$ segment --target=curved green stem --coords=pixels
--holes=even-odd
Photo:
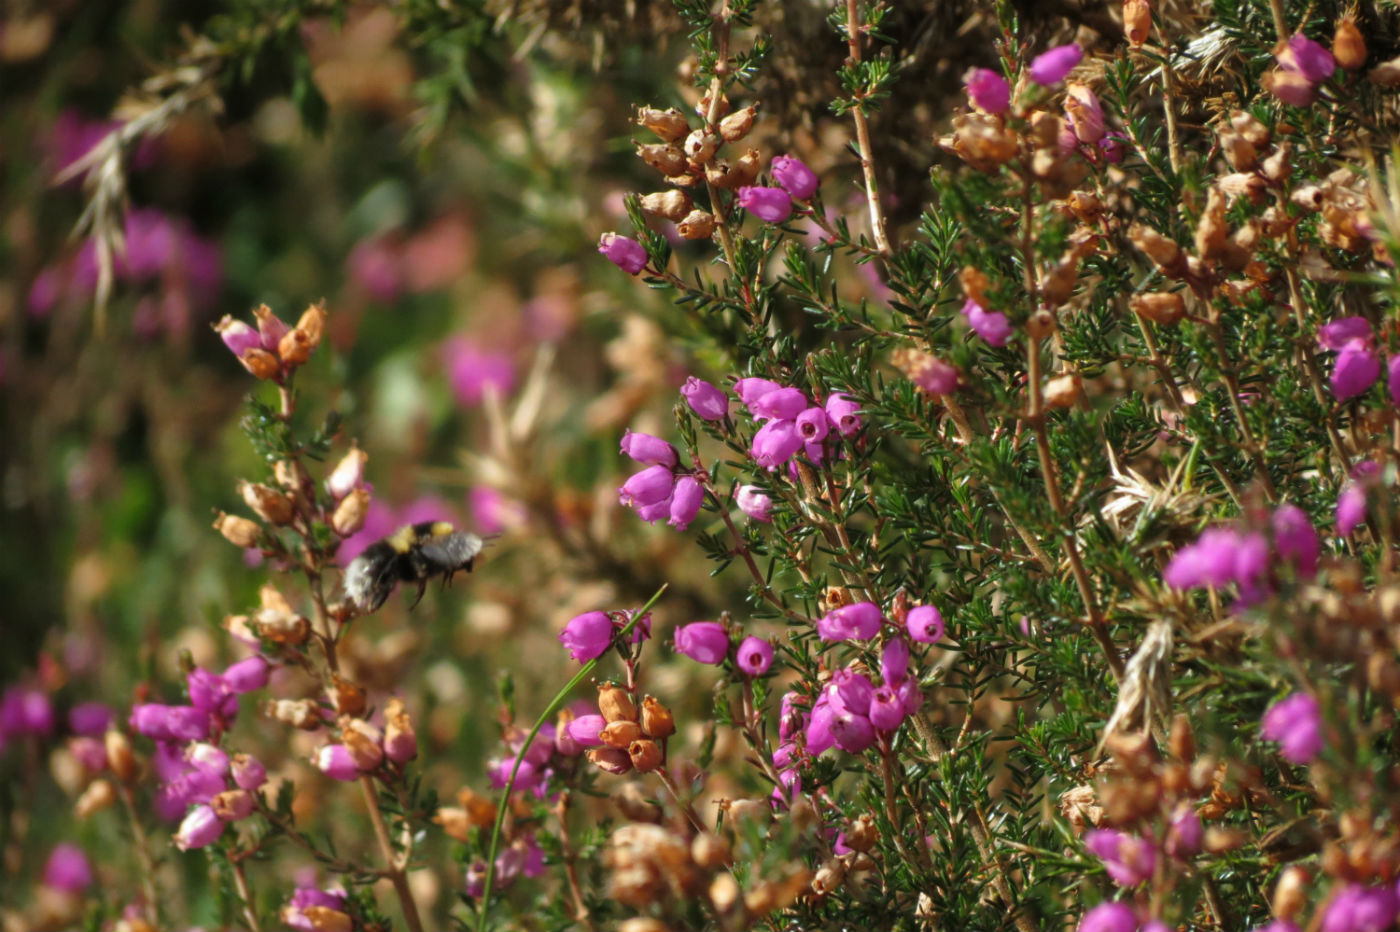
[[[498,808],[487,854],[486,871],[477,927],[478,932],[485,932],[494,879],[495,862],[510,794],[513,790],[519,768],[526,752],[544,724],[557,712],[574,689],[590,675],[604,654],[587,662],[554,697],[536,721],[516,755],[516,759],[503,792],[502,803]],[[625,639],[637,623],[655,604],[670,584],[664,584],[615,636],[614,640]]]

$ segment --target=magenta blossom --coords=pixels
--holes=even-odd
[[[757,463],[771,470],[786,463],[803,445],[803,439],[792,420],[777,419],[768,421],[755,435],[751,445],[751,453]]]
[[[224,831],[225,823],[218,818],[211,806],[203,804],[192,809],[181,823],[174,839],[175,846],[183,851],[201,848],[213,843]]]
[[[335,780],[345,782],[356,780],[359,775],[359,768],[349,748],[342,744],[330,744],[322,747],[317,751],[314,760],[315,766],[325,775]]]
[[[1380,360],[1374,348],[1365,340],[1355,339],[1346,343],[1336,357],[1330,381],[1332,392],[1340,400],[1347,400],[1362,394],[1374,383],[1380,373]]]
[[[871,602],[859,602],[832,610],[817,620],[816,627],[819,635],[824,641],[868,640],[877,634],[885,620],[883,614],[877,605]]]
[[[781,419],[786,420],[794,419],[808,408],[809,404],[807,397],[799,388],[780,388],[764,393],[746,404],[755,420]]]
[[[1400,406],[1400,355],[1391,355],[1387,361],[1387,389],[1393,405]]]
[[[787,193],[793,200],[802,201],[810,200],[818,189],[818,179],[815,173],[801,161],[789,156],[776,156],[771,160],[770,169],[773,178]]]
[[[446,341],[442,351],[448,383],[458,403],[465,407],[476,406],[490,391],[501,397],[509,394],[514,387],[516,379],[515,367],[509,354],[502,351],[488,349],[465,337],[457,336]]]
[[[649,434],[625,430],[621,443],[621,452],[639,463],[646,465],[658,465],[674,469],[678,460],[678,454],[673,445],[659,437]]]
[[[611,644],[613,635],[613,623],[608,615],[601,611],[591,611],[573,617],[557,637],[560,642],[570,653],[573,660],[582,663],[589,661],[603,654]]]
[[[1223,586],[1235,582],[1244,596],[1257,596],[1268,569],[1268,543],[1259,533],[1242,533],[1230,528],[1211,528],[1203,532],[1196,542],[1178,551],[1163,572],[1163,579],[1169,586],[1186,589]]]
[[[971,68],[963,77],[970,103],[979,110],[991,114],[1001,114],[1010,107],[1010,87],[1006,80],[997,72],[983,68]]]
[[[1148,840],[1114,830],[1094,829],[1087,832],[1084,837],[1086,848],[1102,860],[1109,875],[1119,886],[1132,887],[1151,877],[1156,863],[1156,851]]]
[[[309,886],[298,886],[280,916],[290,929],[300,932],[315,932],[326,927],[324,923],[315,922],[305,911],[309,906],[345,913],[347,908],[346,896],[343,890],[335,887],[325,891]]]
[[[1276,509],[1271,519],[1275,551],[1292,565],[1300,578],[1312,578],[1316,572],[1320,548],[1320,542],[1317,534],[1306,514],[1297,505],[1283,504]]]
[[[1093,90],[1086,85],[1078,83],[1068,84],[1064,106],[1065,112],[1077,142],[1092,145],[1099,143],[1106,134],[1104,116],[1100,102]]]
[[[1275,703],[1265,712],[1261,724],[1261,736],[1266,740],[1279,742],[1283,758],[1297,764],[1305,764],[1314,759],[1324,746],[1323,724],[1317,699],[1309,694],[1299,692]]]
[[[600,733],[607,723],[601,714],[580,715],[568,723],[566,730],[569,737],[580,745],[587,747],[602,744]]]
[[[1329,50],[1301,33],[1295,33],[1278,57],[1279,67],[1299,73],[1310,83],[1316,84],[1326,80],[1334,74],[1336,67],[1335,59]]]
[[[971,299],[967,299],[962,309],[972,330],[990,345],[998,347],[1005,346],[1013,332],[1013,328],[1005,314],[994,311],[988,311]]]
[[[943,637],[945,630],[945,624],[940,612],[934,605],[921,605],[909,610],[906,619],[906,624],[910,636],[914,641],[922,643],[935,643]]]
[[[94,877],[90,863],[82,848],[72,843],[65,842],[56,845],[45,865],[43,873],[43,885],[51,889],[60,890],[70,893],[80,893],[94,883]]]
[[[767,523],[771,521],[771,513],[772,503],[771,498],[762,492],[756,485],[740,485],[736,491],[735,499],[741,511],[752,520]]]
[[[760,676],[766,673],[770,668],[773,660],[774,650],[772,643],[752,635],[746,637],[741,643],[736,653],[736,662],[740,671],[749,676]]]
[[[98,702],[86,702],[74,706],[69,712],[69,724],[75,734],[86,736],[102,736],[115,717],[113,709],[105,704]]]
[[[697,480],[691,476],[683,476],[676,482],[671,500],[668,524],[683,532],[698,514],[703,500],[703,489]]]
[[[1113,902],[1106,902],[1093,907],[1084,914],[1078,927],[1078,932],[1138,932],[1138,919],[1132,907],[1125,903]]]
[[[871,723],[877,730],[887,732],[897,729],[905,717],[905,709],[895,690],[888,685],[883,685],[874,690],[869,710],[868,716]]]
[[[746,186],[739,189],[738,199],[740,206],[765,222],[773,224],[781,224],[790,217],[792,210],[792,201],[787,192],[780,188],[753,186]]]
[[[676,651],[698,662],[711,665],[717,665],[723,662],[727,655],[730,646],[729,637],[723,626],[717,622],[701,621],[677,627],[674,633],[674,644]]]
[[[765,395],[783,388],[779,383],[761,377],[745,377],[737,380],[734,387],[735,392],[745,406],[750,406],[756,402]]]
[[[1354,480],[1344,487],[1338,498],[1336,508],[1336,519],[1337,533],[1341,536],[1350,536],[1367,518],[1367,483],[1363,480]]]
[[[862,422],[859,415],[860,405],[846,393],[834,392],[828,396],[824,407],[831,424],[843,438],[851,438],[861,430]]]
[[[1072,43],[1050,49],[1038,56],[1032,61],[1029,71],[1030,76],[1033,81],[1043,86],[1053,85],[1064,79],[1082,59],[1084,51],[1076,44]]]
[[[637,241],[613,232],[608,232],[601,236],[597,250],[621,269],[631,275],[636,275],[644,269],[649,258],[643,246]]]
[[[637,507],[656,504],[670,498],[675,485],[675,477],[668,467],[656,465],[642,470],[632,475],[618,490],[620,504]]]
[[[728,400],[720,389],[709,383],[692,376],[688,378],[680,390],[682,395],[693,412],[706,421],[721,421],[728,415]]]
[[[1358,339],[1370,342],[1374,339],[1374,330],[1366,318],[1358,316],[1350,316],[1329,322],[1318,329],[1317,337],[1318,349],[1330,351],[1339,351],[1349,342]]]
[[[1370,887],[1349,883],[1333,894],[1324,911],[1318,928],[1320,932],[1384,932],[1392,927],[1400,908],[1394,888],[1388,884]]]

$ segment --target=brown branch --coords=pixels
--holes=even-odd
[[[873,151],[868,123],[863,107],[863,99],[857,91],[855,103],[851,110],[855,124],[873,235],[879,252],[883,257],[889,257],[892,251],[886,235],[885,222],[879,200],[879,194],[873,158]],[[850,63],[857,64],[861,61],[859,16],[857,0],[846,0],[847,23],[846,28]]]
[[[402,858],[394,852],[388,829],[378,805],[373,785],[373,778],[367,774],[362,774],[359,781],[380,849],[386,864],[384,875],[388,877],[393,885],[401,905],[407,927],[412,932],[423,932],[423,926],[406,875],[406,857]]]

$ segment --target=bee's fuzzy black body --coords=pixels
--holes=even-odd
[[[470,571],[483,546],[482,538],[460,531],[447,522],[423,522],[402,527],[393,534],[370,545],[347,566],[344,577],[344,588],[347,595],[364,614],[376,611],[399,583],[418,583],[418,593],[414,605],[422,597],[429,579],[441,575],[446,586],[457,571]]]

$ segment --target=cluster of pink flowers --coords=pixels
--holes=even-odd
[[[1347,400],[1363,394],[1377,380],[1381,370],[1380,356],[1371,324],[1364,317],[1352,316],[1333,321],[1321,327],[1318,332],[1318,345],[1321,350],[1336,352],[1330,383],[1333,394],[1340,400]],[[1400,355],[1394,355],[1387,360],[1388,388],[1392,402],[1400,405]]]
[[[1120,902],[1106,902],[1093,907],[1084,914],[1078,927],[1078,932],[1172,932],[1172,926],[1156,918],[1141,918],[1137,910],[1129,904]]]
[[[1392,927],[1400,913],[1400,895],[1391,884],[1368,886],[1354,883],[1345,885],[1333,893],[1317,926],[1319,932],[1382,932]]]
[[[1316,572],[1320,548],[1318,535],[1304,512],[1295,505],[1285,504],[1275,510],[1270,520],[1269,535],[1257,530],[1218,527],[1205,530],[1196,542],[1179,550],[1164,571],[1163,578],[1168,585],[1183,589],[1218,587],[1233,584],[1238,588],[1241,606],[1255,605],[1273,591],[1271,573],[1276,557],[1291,567],[1299,578],[1310,579]]]
[[[417,737],[406,715],[391,717],[386,712],[386,727],[380,728],[362,719],[347,717],[341,719],[340,741],[326,744],[319,748],[313,758],[313,763],[328,778],[346,782],[359,779],[361,775],[374,773],[386,765],[403,766],[418,755]]]
[[[582,748],[552,724],[545,723],[530,746],[521,753],[526,732],[513,728],[506,736],[507,755],[493,759],[488,763],[487,772],[491,787],[498,790],[505,788],[519,760],[512,792],[528,792],[543,800],[555,795],[549,784],[557,770],[554,759],[556,752],[566,757],[575,757],[582,753]]]
[[[710,621],[699,621],[676,627],[673,636],[675,650],[697,662],[710,665],[720,665],[732,656],[736,666],[743,675],[751,677],[761,676],[769,671],[774,655],[773,643],[752,635],[747,636],[735,647],[728,632],[722,624]]]
[[[1317,86],[1332,77],[1336,69],[1336,60],[1329,50],[1298,32],[1292,36],[1287,44],[1276,54],[1277,68],[1265,76],[1264,84],[1267,90],[1284,103],[1298,107],[1308,106],[1315,99]]]
[[[557,637],[576,662],[585,663],[603,654],[613,643],[616,637],[630,622],[634,613],[630,610],[610,612],[596,610],[573,616]],[[650,636],[651,618],[649,613],[637,621],[630,634],[630,643],[636,644]]]
[[[740,206],[765,222],[772,224],[781,224],[791,216],[794,202],[809,202],[815,195],[819,185],[817,175],[803,162],[790,156],[777,156],[772,160],[770,169],[773,180],[777,182],[778,187],[758,186],[742,186],[737,193]]]
[[[881,685],[876,687],[866,675],[851,666],[837,671],[814,703],[804,732],[806,753],[815,757],[834,746],[850,753],[859,753],[874,745],[878,735],[892,733],[923,704],[923,694],[916,679],[908,675],[910,652],[909,643],[900,637],[887,642],[881,654]]]
[[[497,854],[493,876],[493,888],[497,891],[507,888],[521,877],[534,878],[543,874],[545,869],[544,854],[533,833],[527,832],[515,839]],[[485,862],[478,860],[467,867],[465,877],[465,891],[468,896],[478,900],[484,894],[487,870]]]
[[[621,452],[646,467],[633,475],[618,489],[620,504],[633,508],[643,520],[653,523],[662,518],[667,518],[667,524],[684,531],[698,514],[704,497],[704,489],[694,475],[677,469],[679,460],[677,452],[671,444],[650,434],[632,432],[628,429],[621,440]]]
[[[56,718],[51,699],[41,688],[17,683],[6,688],[0,700],[0,750],[4,749],[10,740],[27,736],[42,737],[51,734],[56,726]]]
[[[814,466],[820,464],[837,438],[854,438],[862,427],[858,404],[845,393],[831,392],[823,406],[814,405],[800,389],[783,386],[766,378],[740,378],[735,385],[735,392],[748,410],[754,421],[763,424],[753,437],[750,452],[755,462],[771,471],[785,465],[801,451]]]

